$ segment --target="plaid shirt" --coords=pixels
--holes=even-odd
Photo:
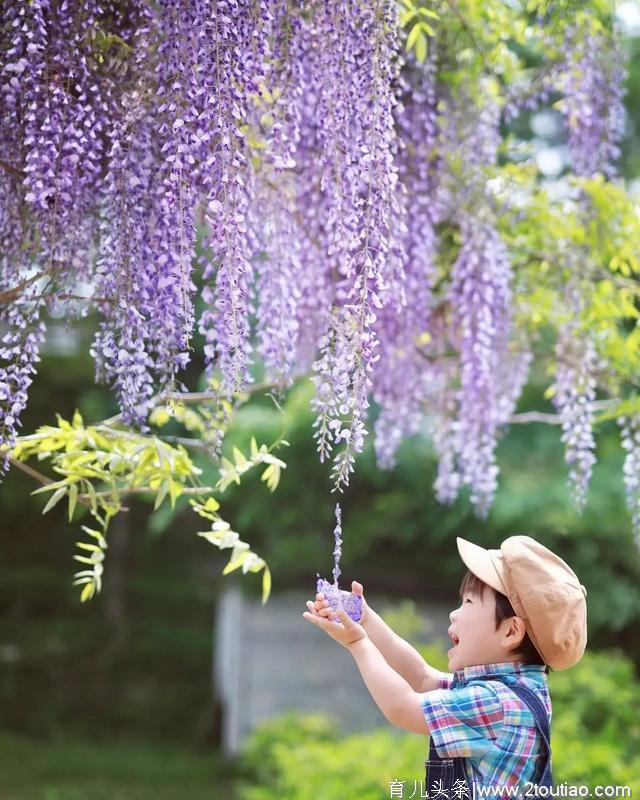
[[[537,692],[551,719],[551,705],[545,669],[543,665],[526,665],[520,662],[499,663],[467,667],[452,674],[442,673],[436,690],[421,693],[421,703],[438,755],[445,758],[462,757],[466,759],[465,764],[470,790],[472,781],[483,787],[509,787],[519,785],[523,788],[526,782],[539,779],[542,766],[537,768],[545,749],[531,712],[505,684],[497,680],[487,680],[491,675],[505,676],[509,684],[519,680]]]

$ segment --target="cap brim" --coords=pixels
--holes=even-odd
[[[467,568],[481,580],[495,590],[506,595],[507,591],[501,576],[491,553],[494,552],[496,561],[500,561],[502,557],[501,551],[490,551],[460,537],[456,537],[457,545],[460,556]]]

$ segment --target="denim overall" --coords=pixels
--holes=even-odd
[[[461,757],[447,758],[439,758],[433,740],[430,736],[428,759],[425,763],[426,773],[426,783],[425,787],[428,797],[445,797],[451,800],[467,798],[473,800],[474,796],[469,787],[464,764],[466,759]],[[532,714],[543,741],[543,745],[547,753],[543,753],[544,767],[542,774],[538,781],[537,786],[552,788],[550,732],[550,722],[543,703],[535,692],[520,682],[514,684],[510,684],[495,676],[492,680],[500,680],[512,690],[528,708]],[[435,782],[437,786],[436,794],[431,794]]]

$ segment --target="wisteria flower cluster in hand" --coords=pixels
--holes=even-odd
[[[333,584],[317,575],[316,592],[323,593],[325,598],[334,612],[342,608],[353,621],[358,622],[362,616],[362,598],[354,593],[339,589],[338,578],[341,572],[339,566],[341,556],[342,534],[341,511],[340,505],[336,503],[336,526],[334,532],[335,542],[334,557]]]
[[[268,381],[282,390],[310,371],[314,385],[315,439],[320,459],[333,458],[332,479],[336,491],[347,485],[372,423],[378,464],[391,468],[405,436],[430,431],[439,457],[436,495],[449,503],[467,486],[477,513],[487,514],[497,487],[496,443],[526,383],[532,349],[512,312],[515,275],[489,181],[499,159],[502,122],[560,89],[572,162],[578,175],[613,174],[623,128],[623,67],[615,37],[580,17],[564,24],[564,52],[524,101],[488,73],[461,83],[450,78],[460,55],[436,21],[426,60],[406,54],[397,0],[159,0],[88,0],[84,3],[10,0],[4,4],[0,70],[0,446],[14,442],[45,333],[43,310],[55,307],[69,317],[95,307],[100,316],[93,346],[97,378],[113,386],[125,421],[144,427],[156,392],[175,388],[190,359],[194,329],[203,337],[206,375],[225,401],[252,383],[252,367],[259,359]],[[557,347],[556,399],[578,504],[582,505],[592,463],[590,349],[580,354],[562,340]],[[94,288],[88,304],[74,299],[79,284]]]

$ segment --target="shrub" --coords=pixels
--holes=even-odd
[[[390,795],[390,781],[405,780],[404,796],[410,796],[416,781],[423,781],[427,743],[425,739],[390,728],[364,734],[341,736],[331,719],[322,715],[300,716],[290,713],[267,722],[252,734],[244,754],[244,762],[252,777],[238,787],[239,800],[319,800],[379,800]],[[640,704],[640,682],[635,678],[632,665],[620,652],[587,653],[575,668],[550,675],[549,682],[553,705],[552,736],[554,779],[556,785],[627,786],[636,794],[640,791],[640,725],[637,714]],[[443,668],[443,653],[436,647],[430,646],[421,650],[436,667]]]

